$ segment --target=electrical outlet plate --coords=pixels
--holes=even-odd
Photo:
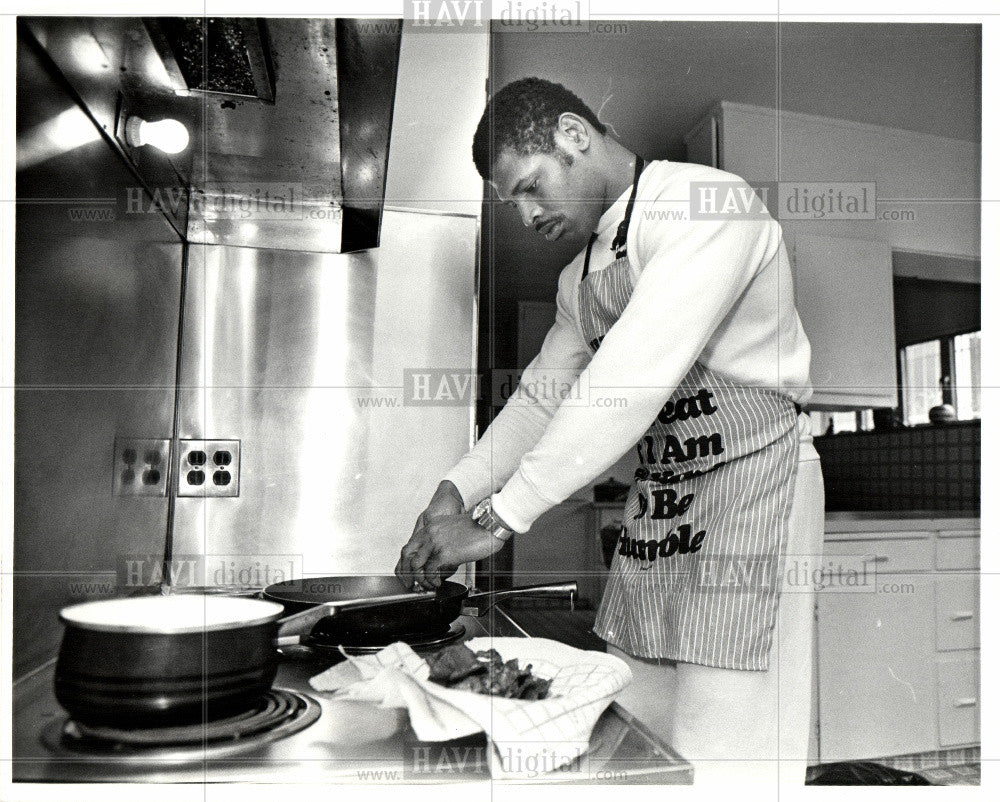
[[[185,497],[239,497],[240,440],[206,440],[180,440],[176,467],[177,485],[177,495]]]
[[[170,440],[116,437],[114,445],[114,473],[113,486],[115,495],[132,496],[166,496],[170,461]]]

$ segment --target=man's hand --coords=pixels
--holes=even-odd
[[[485,558],[501,549],[504,543],[473,521],[469,514],[459,514],[432,518],[416,529],[410,539],[403,547],[395,572],[404,586],[411,587],[415,583],[426,590],[433,590],[440,586],[443,579],[455,571],[460,564]]]
[[[417,534],[429,521],[439,517],[458,515],[464,511],[464,501],[456,486],[450,481],[445,480],[440,483],[424,511],[418,516],[408,545],[416,538]],[[396,574],[407,587],[413,587],[414,583],[411,578],[408,582],[400,571],[403,563],[402,555],[395,569]]]
[[[426,509],[418,518],[414,532],[423,525],[423,521],[442,516],[460,514],[464,509],[464,502],[457,488],[452,482],[445,480],[440,483]]]
[[[411,535],[411,539],[427,522],[435,518],[452,515],[456,515],[462,513],[464,509],[464,502],[458,489],[452,482],[445,480],[440,483],[427,507],[418,517]]]

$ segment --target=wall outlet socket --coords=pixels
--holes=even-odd
[[[239,497],[240,444],[239,440],[180,440],[176,467],[177,485],[177,495],[185,497]]]
[[[114,444],[114,468],[113,491],[115,495],[143,496],[166,496],[170,462],[170,439],[146,439],[122,437],[116,437]]]

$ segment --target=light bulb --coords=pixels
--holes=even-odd
[[[168,118],[154,122],[150,122],[136,116],[131,116],[126,123],[126,138],[130,145],[135,146],[151,145],[168,154],[173,154],[181,152],[189,145],[189,134],[185,126],[179,121]]]

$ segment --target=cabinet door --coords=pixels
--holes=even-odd
[[[931,574],[895,574],[879,576],[867,592],[844,592],[829,588],[818,591],[819,719],[820,757],[824,762],[854,759],[864,759],[936,749],[938,743],[936,721],[936,678],[932,655],[935,650],[935,587]]]
[[[895,406],[897,399],[896,355],[893,304],[891,252],[887,244],[872,241],[799,234],[795,236],[794,259],[796,305],[812,349],[811,377],[815,392],[809,406],[819,409],[871,408]]]
[[[936,581],[937,598],[936,611],[936,637],[938,652],[979,649],[979,577],[974,575],[940,575]]]

